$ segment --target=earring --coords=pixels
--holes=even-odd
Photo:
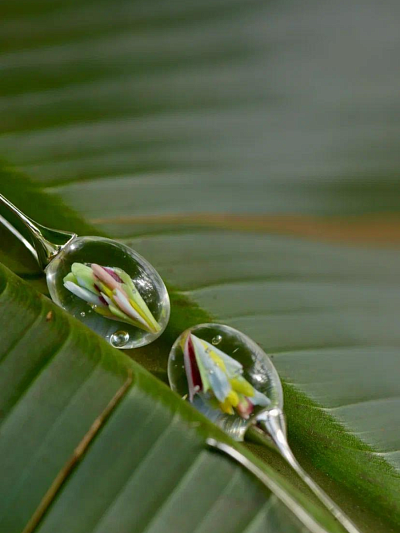
[[[270,358],[255,342],[242,333],[226,325],[214,324],[201,324],[188,329],[178,337],[171,350],[168,362],[168,376],[171,388],[188,401],[235,440],[243,441],[248,432],[260,443],[274,445],[276,449],[297,473],[304,482],[344,527],[350,533],[359,533],[358,529],[322,489],[314,482],[297,461],[288,444],[285,418],[283,410],[283,393],[280,378]],[[211,439],[210,444],[225,452],[229,447]],[[241,463],[247,468],[246,462]]]
[[[6,220],[0,217],[1,222],[17,236],[36,258],[46,275],[46,279],[50,295],[53,301],[107,340],[114,347],[122,349],[136,348],[151,343],[162,334],[168,323],[170,312],[169,298],[164,282],[154,267],[132,249],[116,241],[99,237],[79,237],[75,234],[51,229],[38,224],[26,216],[4,197],[0,194],[0,203],[7,207],[11,215],[21,223],[25,236]]]
[[[202,324],[194,327],[181,334],[174,344],[170,353],[168,364],[168,375],[171,388],[181,396],[187,399],[199,410],[237,440],[242,440],[249,426],[266,409],[281,409],[283,405],[283,394],[279,377],[271,361],[258,345],[242,333],[228,326],[217,324]]]

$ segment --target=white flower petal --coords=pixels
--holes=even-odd
[[[104,307],[104,304],[101,302],[100,298],[90,291],[86,289],[81,287],[70,281],[66,281],[64,284],[65,288],[78,297],[82,299],[88,303],[94,305],[98,305]]]
[[[260,392],[255,389],[255,393],[253,396],[249,397],[248,398],[253,405],[258,405],[263,407],[268,406],[271,402],[269,398],[267,396]]]
[[[194,335],[192,335],[192,340],[195,351],[196,358],[199,357],[207,373],[207,377],[210,383],[213,392],[218,400],[222,402],[225,400],[232,388],[227,375],[214,361],[207,352],[207,350],[202,343],[204,342]]]
[[[107,303],[109,305],[113,304],[112,303],[112,300],[104,293],[102,292],[100,293],[101,295]]]
[[[225,365],[227,374],[231,378],[238,374],[242,374],[243,370],[243,367],[241,363],[226,354],[213,345],[203,340],[202,342],[207,344],[215,353],[215,354],[221,358]]]

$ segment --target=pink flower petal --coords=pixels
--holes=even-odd
[[[123,282],[119,275],[111,268],[109,267],[103,267],[105,271],[113,277],[115,281],[122,284]]]
[[[139,315],[131,305],[128,300],[125,293],[121,290],[117,289],[117,290],[113,297],[114,301],[123,312],[129,317],[144,325],[148,330],[148,325],[144,319]]]
[[[250,400],[246,397],[244,397],[244,399],[237,405],[236,409],[241,417],[245,419],[248,419],[250,415],[253,411],[254,407]]]
[[[195,393],[202,390],[202,382],[200,372],[197,365],[194,349],[190,333],[187,337],[184,349],[184,364],[188,383],[189,395],[189,399],[192,403]]]
[[[113,290],[116,289],[121,289],[121,285],[102,267],[99,265],[92,263],[91,268],[97,278],[104,283],[108,287]]]

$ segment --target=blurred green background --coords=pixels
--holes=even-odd
[[[356,519],[364,521],[365,531],[394,531],[399,522],[400,414],[399,310],[400,224],[400,68],[400,4],[394,0],[372,1],[285,0],[55,1],[1,1],[0,64],[0,156],[4,162],[0,188],[39,221],[62,227],[70,220],[63,214],[68,207],[80,217],[78,226],[121,239],[135,248],[156,266],[172,290],[175,314],[164,340],[148,351],[131,354],[164,379],[168,349],[180,327],[208,314],[250,334],[270,354],[285,381],[290,437],[300,458]],[[7,254],[1,260],[39,285],[34,265]]]

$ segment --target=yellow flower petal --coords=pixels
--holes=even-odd
[[[221,404],[220,402],[219,406],[222,412],[229,414],[234,414],[234,411],[232,406],[228,398],[223,402]]]
[[[237,393],[233,390],[231,390],[228,395],[227,399],[233,407],[236,407],[238,405],[239,401],[239,397]]]
[[[254,395],[254,390],[251,384],[248,382],[243,378],[232,378],[230,381],[232,387],[236,392],[250,397]]]

